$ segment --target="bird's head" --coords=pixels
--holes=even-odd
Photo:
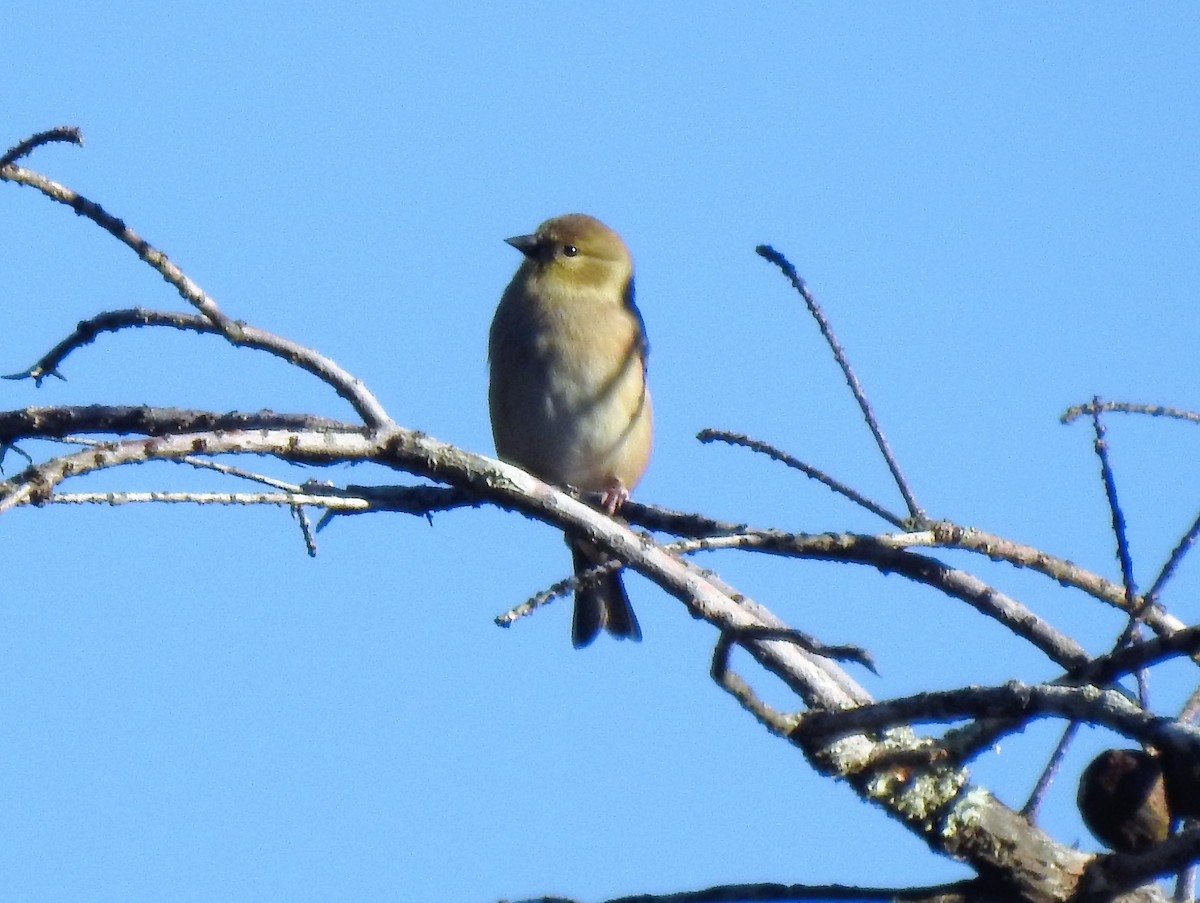
[[[507,243],[518,249],[526,258],[523,266],[532,278],[549,280],[576,287],[614,288],[623,295],[623,288],[632,277],[633,267],[628,250],[618,234],[593,217],[583,214],[570,214],[550,219],[540,225],[534,233],[505,239]]]

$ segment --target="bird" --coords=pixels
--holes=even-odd
[[[1164,785],[1163,770],[1157,758],[1140,749],[1108,749],[1097,756],[1084,770],[1080,779],[1077,801],[1084,822],[1092,833],[1107,846],[1117,852],[1130,853],[1142,852],[1170,836],[1172,818]]]
[[[618,511],[647,469],[653,438],[651,398],[646,380],[648,348],[644,321],[635,302],[633,262],[625,243],[617,233],[592,216],[574,213],[547,219],[533,233],[504,239],[524,257],[501,297],[489,331],[489,412],[498,457],[556,486],[601,493],[603,508],[611,515]],[[576,583],[571,639],[576,649],[589,645],[603,630],[620,639],[641,640],[641,629],[617,569]],[[612,555],[586,539],[568,534],[576,577],[612,560]]]

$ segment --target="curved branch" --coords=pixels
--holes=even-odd
[[[692,614],[718,627],[723,645],[736,636],[751,656],[817,710],[804,715],[800,725],[822,725],[821,718],[846,717],[833,732],[789,730],[788,736],[820,771],[846,777],[864,799],[876,802],[934,848],[970,862],[984,878],[1004,877],[1007,889],[1033,900],[1067,898],[1087,868],[1090,858],[1056,843],[983,791],[970,786],[966,772],[952,764],[938,741],[916,736],[905,721],[879,730],[845,724],[899,702],[874,707],[865,691],[832,662],[784,637],[787,627],[772,613],[715,577],[586,504],[520,470],[395,426],[362,385],[311,351],[230,320],[207,295],[160,252],[102,208],[65,187],[15,165],[15,159],[36,145],[37,136],[0,158],[0,179],[30,186],[98,223],[153,267],[208,319],[140,311],[118,311],[90,320],[91,335],[83,327],[25,374],[38,380],[55,373],[63,357],[104,331],[149,324],[223,334],[231,343],[258,346],[310,371],[339,391],[373,430],[330,421],[285,422],[284,415],[245,415],[165,429],[144,411],[128,414],[125,428],[151,437],[101,444],[30,467],[0,486],[0,514],[17,504],[45,502],[68,477],[151,460],[190,460],[198,456],[234,454],[268,455],[313,466],[364,460],[450,485],[451,489],[421,488],[453,504],[492,503],[589,538],[681,601]],[[1019,604],[969,575],[876,537],[801,537],[762,530],[737,547],[793,556],[868,564],[885,573],[895,571],[966,600],[1079,673],[1102,667]],[[1075,687],[992,688],[991,709],[976,700],[983,718],[1004,712],[1026,718],[1044,714],[1019,705],[1021,698],[1049,699],[1066,710],[1072,707],[1154,736],[1158,745],[1196,751],[1198,733],[1134,709],[1117,693]],[[782,267],[804,297],[841,366],[913,517],[924,526],[925,520],[832,333],[800,277],[778,253],[764,246],[758,252]],[[692,527],[709,532],[717,523],[691,516]],[[1102,663],[1111,670],[1129,663],[1114,655]],[[397,495],[396,505],[413,504],[411,496]]]
[[[1096,599],[1126,612],[1128,608],[1125,590],[1120,584],[1110,581],[1067,560],[1050,555],[1034,547],[1011,541],[975,528],[962,527],[946,521],[931,524],[928,530],[889,537],[879,537],[880,541],[898,548],[918,546],[955,548],[979,553],[1015,566],[1036,571],[1064,585],[1081,590]],[[1135,605],[1141,606],[1139,619],[1162,637],[1168,636],[1184,628],[1185,624],[1162,608],[1148,595],[1136,598]],[[1193,527],[1200,530],[1200,519]]]
[[[700,431],[697,435],[697,440],[704,444],[718,441],[746,448],[764,455],[789,467],[800,471],[810,478],[820,482],[831,490],[898,528],[903,529],[908,525],[904,519],[884,508],[838,480],[763,441],[753,439],[743,434],[709,428]]]
[[[1094,399],[1087,403],[1068,408],[1060,417],[1060,422],[1066,426],[1082,416],[1089,416],[1096,412],[1109,412],[1139,414],[1155,417],[1173,418],[1200,424],[1200,413],[1158,405],[1117,402],[1101,402]]]
[[[0,181],[8,181],[34,188],[49,198],[71,208],[75,213],[91,220],[135,252],[139,258],[153,268],[191,304],[213,323],[219,332],[236,345],[240,337],[240,326],[222,312],[214,300],[210,297],[162,252],[156,249],[121,220],[73,190],[37,173],[10,163],[0,169]]]
[[[1065,670],[1080,669],[1091,660],[1084,649],[1016,601],[965,572],[947,566],[937,560],[895,547],[894,538],[853,535],[801,535],[762,530],[697,540],[694,549],[741,548],[800,558],[866,564],[884,573],[899,573],[964,601],[1040,649]],[[222,414],[173,409],[89,407],[46,408],[0,413],[0,445],[10,445],[23,438],[55,436],[89,432],[130,433],[163,437],[188,433],[258,429],[311,430],[353,432],[363,429],[335,421],[267,412],[255,414]],[[622,511],[628,522],[678,535],[693,529],[708,533],[739,529],[734,525],[630,503]],[[476,503],[478,497],[437,495],[414,499],[410,493],[391,493],[386,488],[373,490],[378,510],[402,510],[416,514]],[[428,501],[437,508],[420,508]]]
[[[1186,655],[1195,659],[1200,649],[1200,627],[1181,629],[1154,640],[1136,643],[1095,659],[1082,668],[1073,670],[1051,682],[1051,686],[1078,686],[1089,684],[1098,687],[1107,687],[1124,675],[1173,657]],[[989,748],[1003,735],[1022,729],[1024,722],[1019,717],[984,720],[964,727],[947,731],[940,740],[942,747],[954,761],[965,762],[983,750]],[[1177,719],[1186,724],[1190,719],[1185,712]]]
[[[1071,672],[1060,680],[1078,683],[1088,683],[1102,686],[1110,684],[1124,676],[1175,657],[1188,656],[1194,659],[1200,654],[1200,625],[1174,631],[1154,639],[1136,642],[1119,648],[1104,656],[1094,659],[1083,668]]]
[[[307,347],[269,332],[244,324],[237,324],[240,332],[236,345],[265,351],[315,376],[328,385],[353,407],[367,426],[378,427],[390,424],[391,420],[379,402],[364,384],[330,359]],[[57,344],[27,371],[4,377],[9,379],[32,378],[38,386],[47,375],[58,375],[58,367],[72,352],[92,342],[99,334],[141,327],[161,327],[207,334],[223,334],[209,319],[189,314],[134,308],[106,312],[80,322],[72,333]]]
[[[36,134],[17,143],[0,157],[0,171],[9,165],[14,164],[40,146],[51,143],[67,143],[83,146],[83,138],[80,128],[64,126],[50,129]]]
[[[811,560],[822,560],[871,566],[883,573],[898,573],[916,582],[935,588],[952,597],[966,602],[986,616],[998,621],[1015,634],[1029,642],[1065,669],[1081,668],[1091,660],[1089,654],[1070,637],[1058,631],[1019,602],[964,571],[950,567],[936,559],[907,551],[902,547],[905,536],[867,536],[856,534],[826,534],[813,536],[764,530],[743,532],[728,536],[709,536],[687,544],[692,551],[732,548],[752,550]],[[631,522],[641,523],[637,513],[622,510]]]
[[[216,454],[264,454],[315,465],[365,460],[468,490],[482,499],[594,540],[680,601],[696,616],[727,632],[786,627],[775,615],[746,597],[724,589],[720,581],[567,494],[510,465],[472,454],[413,431],[392,428],[353,432],[258,430],[156,437],[102,445],[41,464],[0,485],[0,513],[20,501],[39,501],[67,477],[129,463]],[[971,863],[982,875],[1017,874],[1028,899],[1050,899],[1043,887],[1066,888],[1081,874],[1088,857],[1058,844],[983,791],[971,788],[966,773],[935,754],[937,744],[901,727],[874,738],[859,733],[829,742],[794,740],[818,771],[845,776],[864,799],[874,801],[932,846]],[[870,697],[836,665],[785,640],[763,639],[743,643],[753,658],[780,678],[812,708],[843,709],[870,704]],[[896,756],[924,755],[924,763],[896,765]]]
[[[865,564],[885,573],[898,573],[970,604],[1046,654],[1066,671],[1085,667],[1091,659],[1085,650],[1016,600],[992,588],[970,574],[902,548],[912,541],[912,534],[877,537],[850,534],[809,536],[769,530],[752,531],[700,517],[630,503],[623,510],[624,517],[631,523],[683,536],[692,530],[708,534],[742,529],[732,536],[708,536],[693,543],[692,549],[740,548],[799,558]],[[129,433],[157,436],[253,429],[313,430],[351,432],[363,429],[336,421],[268,412],[216,414],[175,409],[89,407],[44,408],[0,413],[0,445],[11,445],[22,438],[57,436],[86,432]],[[411,493],[374,489],[375,510],[400,510],[418,514],[476,503],[477,497],[436,494],[415,499]],[[200,319],[189,315],[166,315],[172,318],[183,316],[197,324]],[[420,508],[427,502],[436,508]]]
[[[1155,845],[1148,851],[1138,854],[1119,854],[1095,857],[1080,883],[1080,899],[1110,899],[1116,894],[1139,886],[1156,877],[1179,871],[1200,860],[1200,828],[1192,828]]]
[[[720,591],[702,570],[681,560],[598,510],[510,465],[470,453],[417,432],[396,427],[374,431],[310,431],[260,430],[186,434],[131,440],[100,445],[29,468],[0,487],[0,513],[22,503],[38,503],[67,478],[109,468],[155,460],[173,460],[193,455],[266,454],[290,461],[319,466],[366,460],[468,490],[479,498],[597,541],[630,566],[685,603],[695,615],[733,632],[764,627],[787,629],[787,625],[743,596]],[[824,669],[838,670],[826,660],[800,650],[794,643],[778,640],[757,640],[744,645],[779,674],[812,706],[835,707],[866,702],[871,698],[848,677],[831,683]]]
[[[972,527],[964,527],[948,521],[939,521],[929,525],[927,530],[902,535],[892,538],[898,547],[911,547],[916,546],[954,548],[984,555],[991,559],[1003,561],[1016,567],[1035,571],[1057,582],[1080,590],[1115,607],[1124,608],[1126,594],[1121,586],[1079,566],[1068,560],[1048,554],[1036,548]]]
[[[131,434],[151,436],[251,429],[316,430],[362,432],[365,427],[314,415],[281,413],[267,411],[248,413],[244,412],[214,413],[200,410],[141,406],[87,406],[35,407],[0,413],[0,445],[11,445],[25,439],[63,439],[69,436],[85,434]]]
[[[1034,686],[1011,682],[999,687],[971,687],[955,690],[923,693],[838,712],[814,711],[801,714],[793,731],[795,740],[827,740],[850,734],[880,730],[916,723],[943,722],[967,719],[1020,719],[1022,723],[1034,719],[1056,716],[1070,720],[1098,724],[1147,744],[1156,745],[1162,742],[1163,728],[1169,721],[1146,712],[1119,692],[1089,686],[1079,687],[1040,685]],[[1177,725],[1185,744],[1190,744],[1192,757],[1200,756],[1200,729]]]

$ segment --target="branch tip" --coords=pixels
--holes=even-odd
[[[921,524],[928,522],[928,518],[918,502],[894,455],[863,389],[842,347],[833,333],[829,321],[805,282],[787,258],[768,244],[755,248],[758,254],[776,265],[789,280],[793,287],[801,297],[830,349],[856,401],[879,450],[908,509],[911,522]]]
[[[77,127],[71,126],[60,126],[36,134],[19,142],[7,150],[4,155],[0,157],[0,170],[29,155],[32,151],[41,146],[52,143],[68,143],[83,147],[84,142],[81,130]]]

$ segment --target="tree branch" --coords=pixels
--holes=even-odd
[[[392,422],[382,406],[364,384],[330,359],[303,345],[254,327],[238,323],[239,335],[235,345],[264,351],[315,376],[332,388],[353,407],[368,427],[380,427]],[[100,334],[142,327],[160,327],[207,334],[224,334],[207,318],[187,314],[134,308],[105,312],[80,322],[72,333],[57,344],[25,372],[8,375],[7,379],[32,378],[38,386],[47,375],[61,376],[59,366],[72,352],[94,341]]]

